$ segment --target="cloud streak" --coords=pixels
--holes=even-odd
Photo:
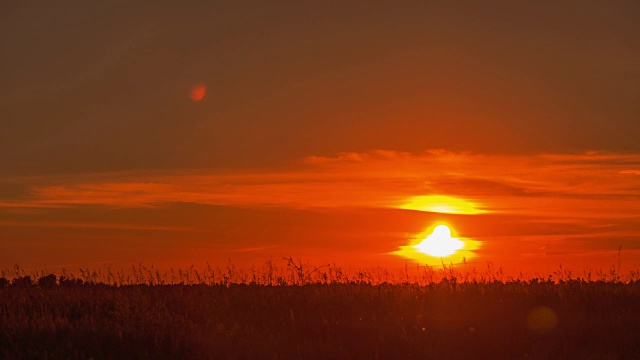
[[[530,156],[492,155],[432,150],[421,154],[387,151],[377,151],[366,153],[346,153],[333,157],[309,157],[291,169],[275,172],[249,173],[222,173],[214,170],[123,173],[81,175],[56,178],[49,183],[47,178],[32,180],[28,192],[17,199],[9,197],[0,200],[0,207],[64,207],[86,205],[98,205],[116,207],[153,207],[163,203],[176,202],[252,207],[268,206],[296,208],[369,207],[396,208],[414,197],[434,195],[452,196],[475,202],[483,209],[494,212],[529,214],[540,213],[570,213],[582,216],[607,207],[607,215],[619,216],[639,211],[640,179],[631,167],[640,162],[640,154],[590,153],[565,155],[561,154],[547,154]]]
[[[9,264],[15,259],[28,258],[36,265],[49,262],[76,262],[85,259],[117,258],[123,262],[154,258],[158,262],[241,259],[251,262],[269,255],[276,258],[292,254],[321,261],[342,259],[351,263],[361,261],[376,264],[403,260],[390,254],[417,239],[426,228],[440,222],[451,224],[461,237],[479,241],[483,244],[474,252],[476,261],[494,261],[518,268],[526,264],[533,270],[574,262],[578,266],[606,263],[621,245],[633,259],[640,258],[636,245],[640,232],[637,216],[640,212],[640,177],[634,173],[640,154],[586,153],[582,154],[500,155],[433,150],[418,154],[389,151],[341,154],[333,157],[309,157],[285,169],[260,172],[230,172],[211,169],[84,174],[52,177],[2,178],[0,182],[8,196],[0,196],[0,239],[6,239],[0,263]],[[19,189],[19,196],[12,196],[11,189]],[[35,256],[34,246],[42,250]]]

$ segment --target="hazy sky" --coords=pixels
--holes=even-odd
[[[286,255],[341,259],[368,258],[367,265],[443,218],[439,212],[399,209],[413,197],[443,196],[467,201],[486,211],[481,214],[449,214],[446,220],[463,236],[484,241],[483,260],[567,254],[583,258],[624,247],[632,259],[640,245],[640,155],[640,3],[636,1],[486,1],[326,1],[180,2],[14,1],[0,5],[0,267],[20,263],[32,266],[109,262],[176,261],[183,262],[244,257],[255,260]],[[206,86],[206,96],[199,102],[188,97],[194,86]],[[544,259],[555,266],[563,257]]]

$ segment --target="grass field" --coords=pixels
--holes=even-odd
[[[634,278],[607,277],[594,279],[552,277],[523,279],[501,278],[499,273],[460,274],[450,269],[394,276],[383,271],[347,274],[336,268],[306,268],[291,261],[287,267],[266,267],[255,273],[240,273],[230,268],[222,272],[179,271],[177,278],[138,267],[128,279],[122,275],[97,274],[83,270],[79,279],[69,274],[48,277],[15,273],[0,280],[0,358],[7,359],[496,359],[640,359],[640,283]]]

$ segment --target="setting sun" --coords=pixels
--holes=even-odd
[[[480,241],[467,238],[457,237],[455,233],[450,226],[440,223],[429,228],[425,231],[416,235],[408,245],[400,246],[399,250],[392,252],[392,254],[417,261],[429,265],[440,265],[443,261],[449,264],[459,264],[469,260],[476,256],[475,252],[481,245]]]
[[[428,236],[420,243],[414,246],[417,250],[428,255],[439,257],[443,257],[451,255],[464,247],[464,243],[460,240],[456,238],[452,238],[450,229],[444,225],[439,225],[434,229],[432,234]]]
[[[474,359],[552,358],[640,359],[640,86],[640,0],[602,1],[305,1],[191,1],[187,7],[167,1],[82,1],[62,8],[57,1],[5,1],[0,3],[0,43],[6,56],[0,56],[0,341],[0,359],[138,358],[355,359]]]

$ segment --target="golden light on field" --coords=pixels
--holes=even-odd
[[[480,241],[463,238],[458,238],[453,236],[449,226],[442,224],[441,223],[418,235],[414,239],[409,245],[401,246],[399,250],[391,253],[396,255],[430,265],[438,265],[442,263],[451,264],[461,263],[474,257],[475,255],[473,251],[478,249],[480,245]]]
[[[478,208],[478,205],[468,200],[451,196],[437,195],[430,195],[428,196],[419,196],[413,197],[408,201],[400,206],[398,207],[402,209],[454,214],[479,214],[487,212],[487,211]]]
[[[203,100],[206,94],[206,85],[202,84],[199,84],[192,87],[189,94],[190,99],[194,101],[199,101]]]

